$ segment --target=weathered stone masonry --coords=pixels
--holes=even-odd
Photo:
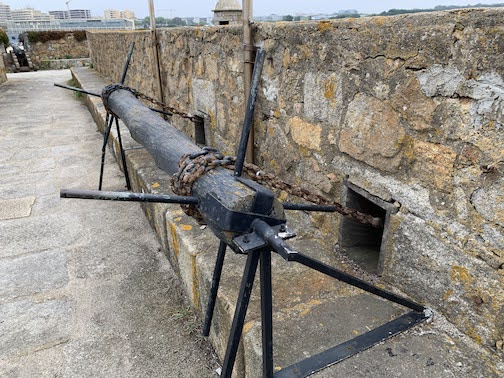
[[[337,200],[341,199],[345,179],[375,196],[400,208],[391,217],[382,257],[382,280],[392,284],[410,296],[442,313],[462,331],[485,348],[496,348],[504,338],[504,59],[504,10],[488,9],[317,22],[256,24],[255,38],[266,50],[267,54],[255,119],[257,160],[260,166],[295,184],[303,184]],[[165,102],[184,111],[204,111],[210,118],[207,143],[228,154],[235,153],[243,111],[243,76],[241,30],[236,27],[162,29],[159,37]],[[155,94],[150,53],[150,38],[147,32],[121,33],[93,33],[88,34],[94,67],[113,81],[119,80],[129,44],[135,40],[136,49],[126,84],[148,94]],[[315,216],[311,220],[319,225],[313,232],[325,235],[328,243],[335,243],[337,225]],[[193,133],[192,125],[174,118],[173,123],[189,134]]]
[[[24,35],[24,39],[27,44],[27,49],[34,64],[38,67],[44,69],[57,69],[61,68],[51,62],[58,61],[66,61],[78,59],[81,61],[85,58],[89,58],[89,46],[87,40],[79,41],[76,40],[72,32],[68,32],[63,38],[56,40],[51,40],[43,43],[41,42],[30,42],[27,34]],[[62,64],[62,68],[67,68]]]

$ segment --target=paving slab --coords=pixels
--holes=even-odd
[[[30,197],[8,199],[6,200],[0,199],[0,220],[14,219],[26,217],[30,215],[32,210],[32,207],[35,201],[35,197],[29,196]]]
[[[0,376],[10,378],[61,377],[215,377],[219,363],[209,343],[199,336],[201,322],[194,313],[139,204],[59,199],[60,188],[96,189],[98,184],[102,138],[85,105],[70,92],[53,86],[55,82],[65,84],[72,78],[69,70],[10,74],[8,82],[0,85],[0,109],[17,109],[0,120],[0,270]],[[105,190],[124,190],[124,178],[112,155],[107,153]]]

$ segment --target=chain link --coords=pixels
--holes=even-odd
[[[218,167],[234,170],[234,165],[237,157],[225,156],[215,149],[206,147],[198,153],[183,155],[179,162],[179,172],[173,175],[171,179],[171,187],[173,192],[178,195],[188,196],[192,196],[192,188],[197,179],[209,171]],[[244,165],[244,171],[250,179],[270,189],[282,190],[289,194],[303,199],[314,204],[334,206],[336,211],[343,215],[351,217],[361,223],[377,227],[381,227],[381,220],[372,216],[344,206],[335,201],[331,201],[322,196],[312,192],[300,186],[296,186],[289,184],[272,174],[261,171],[257,165],[246,163]],[[186,214],[195,218],[198,222],[203,223],[203,218],[194,205],[181,205]]]
[[[194,123],[199,121],[199,117],[188,113],[185,113],[158,100],[134,89],[130,87],[119,84],[110,84],[103,89],[101,95],[102,100],[104,105],[107,112],[117,117],[114,113],[110,110],[108,102],[109,96],[115,91],[120,89],[128,91],[133,94],[137,98],[142,99],[160,107],[164,110],[188,120]]]
[[[171,177],[171,184],[173,192],[178,195],[191,196],[194,182],[200,177],[209,171],[218,167],[234,170],[235,157],[225,156],[215,149],[206,147],[198,153],[183,155],[179,162],[179,172]],[[282,190],[289,194],[303,199],[314,204],[334,206],[336,211],[343,215],[351,217],[360,222],[378,228],[381,224],[380,219],[344,206],[335,201],[331,201],[322,196],[307,190],[302,187],[289,184],[272,174],[261,171],[259,167],[253,164],[245,163],[243,171],[253,180],[271,189]],[[182,112],[130,87],[119,84],[112,84],[105,87],[100,95],[107,112],[117,117],[109,108],[108,100],[110,95],[118,89],[127,90],[136,97],[147,101],[159,106],[168,111],[192,122],[197,122],[199,117]],[[181,205],[186,214],[195,218],[198,222],[203,223],[203,218],[194,205]]]

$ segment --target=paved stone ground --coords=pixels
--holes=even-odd
[[[53,86],[54,82],[65,84],[71,77],[69,70],[15,74],[9,75],[9,81],[0,87],[0,235],[0,377],[214,377],[218,363],[209,345],[198,335],[200,322],[186,305],[177,279],[160,250],[159,244],[138,204],[59,199],[59,188],[97,188],[101,138],[85,106],[70,92]],[[124,180],[115,162],[107,158],[105,190],[124,190]]]

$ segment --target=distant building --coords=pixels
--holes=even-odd
[[[117,19],[121,18],[120,16],[121,12],[120,10],[112,9],[106,9],[104,12],[104,18],[107,19]]]
[[[92,18],[90,10],[80,9],[74,9],[72,10],[65,10],[49,11],[49,15],[53,16],[55,20],[56,19],[60,20],[69,19],[90,19]]]
[[[66,11],[49,11],[48,13],[56,19],[67,19],[68,17],[68,12]]]
[[[90,10],[80,9],[71,9],[70,12],[70,19],[90,19],[92,18]]]
[[[129,10],[122,10],[108,9],[104,11],[104,18],[107,19],[136,19],[135,14],[133,11]]]
[[[243,18],[242,13],[242,9],[240,5],[237,0],[219,0],[214,10],[214,14],[213,25],[234,25],[241,24]]]
[[[42,12],[33,8],[25,8],[19,9],[11,10],[11,19],[13,22],[24,21],[48,21],[52,19],[50,15]]]
[[[106,20],[102,19],[90,18],[92,19],[56,19],[45,21],[11,21],[7,23],[8,34],[15,36],[27,31],[67,30],[135,30],[135,25],[133,20],[117,19]]]
[[[10,6],[2,3],[0,3],[0,25],[2,25],[6,26],[7,22],[11,20],[11,13]]]

